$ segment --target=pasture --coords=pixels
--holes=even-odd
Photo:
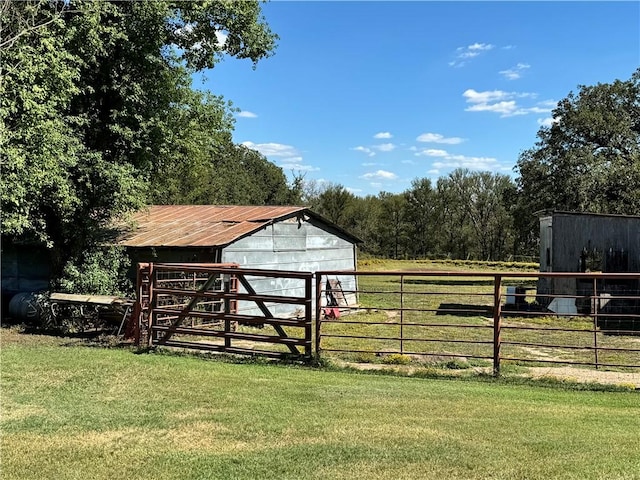
[[[126,348],[96,348],[84,340],[23,334],[17,329],[1,329],[1,474],[3,479],[79,479],[336,478],[406,479],[411,478],[523,478],[628,479],[639,478],[640,396],[632,390],[604,391],[557,385],[553,388],[533,382],[518,384],[493,379],[453,380],[380,375],[254,361],[239,363],[183,355],[155,353],[137,354]]]

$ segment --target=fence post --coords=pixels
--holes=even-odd
[[[500,358],[501,336],[501,275],[495,275],[494,280],[494,294],[493,337],[493,345],[494,349],[493,356],[493,369],[495,377],[500,375]]]
[[[305,328],[304,326],[305,333],[305,357],[309,360],[312,356],[312,304],[313,294],[312,281],[313,277],[310,275],[304,279],[305,287]]]
[[[137,318],[135,319],[134,330],[134,341],[136,346],[140,348],[141,338],[142,320],[143,316],[144,298],[143,282],[144,268],[142,263],[137,263],[137,271],[136,292],[137,298],[136,300],[138,308],[133,310],[134,314],[137,312]]]
[[[404,275],[401,274],[400,277],[400,353],[403,354],[404,352],[404,293]]]
[[[316,290],[315,294],[316,300],[315,325],[315,353],[318,357],[321,351],[320,342],[321,344],[321,328],[322,308],[321,304],[322,288],[322,275],[320,272],[316,272]]]
[[[225,297],[223,303],[224,312],[225,316],[224,321],[224,347],[227,352],[231,347],[231,339],[230,335],[231,331],[231,321],[228,316],[231,314],[230,307],[230,301],[228,297]],[[230,293],[230,282],[231,282],[229,274],[221,274],[222,278],[223,287],[223,291],[226,295]],[[221,275],[217,272],[213,274]]]
[[[600,301],[597,290],[597,278],[594,277],[593,282],[593,295],[592,299],[593,317],[593,334],[595,362],[595,368],[598,369],[599,367],[598,353],[597,332],[599,305]]]
[[[149,349],[153,346],[153,333],[152,329],[153,327],[154,311],[156,304],[156,300],[154,290],[156,286],[156,274],[154,270],[154,264],[149,262],[149,286],[148,293],[149,297],[148,318],[147,334],[148,336],[147,340]]]

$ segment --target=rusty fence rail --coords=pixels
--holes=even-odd
[[[503,362],[536,365],[556,364],[633,369],[640,368],[640,274],[491,272],[418,272],[414,271],[380,272],[325,271],[316,273],[316,312],[315,351],[319,353],[342,356],[361,361],[376,361],[376,357],[397,361],[392,355],[417,356],[443,362],[464,361],[493,366],[494,373],[499,373]],[[355,275],[358,288],[340,293],[358,298],[354,304],[336,306],[328,280],[341,275]]]
[[[139,265],[138,285],[139,313],[138,332],[135,336],[139,344],[146,342],[148,346],[165,346],[240,354],[261,355],[277,358],[312,358],[312,273],[237,268],[227,264],[151,264]],[[280,313],[283,311],[295,311],[295,315]],[[239,326],[260,327],[242,330]]]

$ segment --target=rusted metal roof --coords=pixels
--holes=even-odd
[[[306,207],[278,206],[223,206],[201,205],[169,205],[165,206],[151,206],[133,216],[134,228],[120,237],[117,244],[130,247],[202,247],[223,246],[252,233],[276,221],[294,216],[302,212],[310,213]]]

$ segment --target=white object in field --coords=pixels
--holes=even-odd
[[[574,298],[554,298],[549,305],[548,309],[558,314],[577,314],[577,310]]]
[[[512,287],[507,287],[507,289],[506,304],[510,305],[514,305],[516,303],[515,296],[516,291],[516,287],[510,286]]]

